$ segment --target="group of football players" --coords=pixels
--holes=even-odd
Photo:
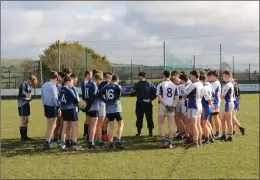
[[[172,143],[174,135],[173,126],[175,119],[177,130],[175,140],[180,140],[184,139],[186,144],[189,144],[194,147],[198,147],[203,144],[208,144],[213,143],[215,139],[219,139],[222,141],[232,141],[232,137],[235,133],[235,128],[238,126],[243,136],[245,133],[245,128],[241,126],[236,116],[240,102],[240,91],[238,85],[234,80],[230,71],[223,71],[222,76],[224,81],[223,88],[218,78],[219,74],[217,70],[200,71],[194,70],[189,73],[190,77],[184,72],[172,71],[174,72],[164,71],[164,81],[157,86],[157,93],[159,102],[158,111],[159,134],[162,139],[159,147],[165,147],[172,148]],[[164,120],[167,115],[169,129],[168,140],[165,139],[164,124]],[[223,102],[223,110],[221,116],[221,121],[219,116],[221,99]],[[213,123],[216,127],[216,134],[213,133]],[[214,124],[212,119],[214,119]]]
[[[173,140],[185,140],[185,143],[197,147],[203,144],[211,144],[217,138],[223,141],[232,141],[232,137],[235,133],[235,128],[238,127],[244,136],[245,130],[238,121],[236,115],[239,108],[240,93],[238,86],[234,81],[231,72],[225,70],[222,74],[223,80],[226,82],[223,89],[218,78],[219,74],[217,70],[201,71],[193,70],[188,74],[184,72],[164,70],[163,74],[165,79],[157,86],[156,94],[158,98],[158,119],[159,133],[161,140],[159,147],[168,148],[172,148]],[[74,150],[78,150],[77,140],[78,136],[78,114],[80,110],[84,112],[86,116],[84,123],[84,136],[88,143],[88,148],[95,148],[95,146],[103,146],[105,139],[109,141],[109,148],[113,149],[116,148],[124,149],[121,140],[124,124],[122,116],[122,109],[120,98],[122,89],[119,83],[119,76],[110,72],[104,73],[97,70],[86,70],[85,74],[85,78],[81,85],[82,97],[81,101],[76,86],[79,77],[72,73],[70,69],[66,68],[61,72],[52,71],[50,74],[50,81],[46,82],[42,85],[42,90],[41,97],[45,115],[47,121],[45,149],[49,149],[59,143],[62,150],[70,148]],[[31,139],[27,136],[27,132],[30,113],[30,106],[32,86],[37,84],[37,78],[31,74],[27,80],[20,85],[18,97],[18,107],[19,115],[21,120],[20,127],[21,140],[26,141]],[[167,141],[164,129],[164,121],[166,116],[168,120],[169,132]],[[117,120],[118,126],[116,138],[114,143],[114,120]],[[221,99],[224,101],[223,110],[221,120],[219,116]],[[79,102],[85,101],[85,107],[80,109]],[[177,128],[175,139],[174,137],[174,120]],[[213,123],[216,128],[216,134],[213,133]]]

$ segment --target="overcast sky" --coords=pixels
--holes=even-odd
[[[235,58],[236,64],[259,64],[259,1],[219,2],[113,2],[46,2],[28,2],[18,1],[16,2],[1,2],[1,51],[3,58],[36,58],[48,44],[58,39],[65,40],[78,41],[92,48],[101,54],[106,55],[111,62],[116,63],[129,63],[132,57],[134,63],[140,64],[159,65],[163,65],[163,41],[166,40],[167,52],[168,57],[172,55],[183,60],[183,62],[191,63],[193,54],[219,54],[219,44],[222,43],[222,50],[223,54],[234,54]],[[196,56],[196,65],[208,63],[217,66],[219,62],[219,55]],[[200,36],[214,34],[220,34],[239,33],[242,32],[252,32],[241,34],[200,38],[170,39],[168,38],[189,37]],[[223,60],[232,63],[232,55],[224,55]],[[97,41],[122,41],[124,42],[94,42]],[[19,49],[30,46],[37,46],[33,48]],[[142,40],[140,41],[124,41],[126,40]],[[11,49],[17,49],[19,50],[7,51]]]

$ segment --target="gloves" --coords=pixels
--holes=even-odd
[[[171,113],[175,112],[175,107],[171,106],[166,105],[168,106],[166,106],[167,113],[171,114]]]

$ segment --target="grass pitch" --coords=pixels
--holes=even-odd
[[[32,142],[21,143],[19,135],[19,119],[15,100],[2,100],[1,135],[1,158],[2,178],[23,179],[35,178],[44,179],[79,178],[83,179],[93,178],[97,179],[101,178],[134,179],[157,179],[161,178],[166,179],[186,179],[190,178],[195,179],[211,179],[215,178],[234,179],[259,179],[259,94],[254,95],[242,95],[241,106],[238,117],[240,121],[246,128],[246,135],[242,136],[237,129],[234,139],[234,143],[217,141],[213,144],[200,147],[187,149],[182,142],[175,142],[175,148],[171,149],[157,149],[158,137],[147,137],[148,131],[144,122],[143,136],[138,138],[134,137],[136,133],[135,122],[135,98],[122,98],[123,110],[123,115],[125,123],[125,127],[122,140],[126,148],[126,151],[109,151],[106,147],[98,148],[94,150],[87,150],[86,144],[82,138],[83,128],[84,114],[80,112],[79,121],[79,142],[86,151],[72,152],[74,151],[63,152],[57,148],[47,152],[42,151],[46,124],[40,99],[31,101],[31,115],[28,132],[29,136],[37,140]],[[155,100],[154,105],[154,121],[155,125],[154,134],[158,135],[157,115],[157,104]]]

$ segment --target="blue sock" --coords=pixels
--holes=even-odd
[[[162,142],[164,145],[166,142],[166,141],[165,137],[163,137]]]
[[[88,142],[91,146],[92,144],[93,146],[94,142],[89,140]]]
[[[120,142],[120,139],[118,138],[117,137],[115,142],[118,143]]]
[[[75,141],[72,140],[71,143],[72,146],[76,146],[77,145]]]
[[[216,133],[216,136],[219,136],[220,134],[218,130]]]
[[[209,141],[209,137],[205,137],[205,141],[208,142]]]

